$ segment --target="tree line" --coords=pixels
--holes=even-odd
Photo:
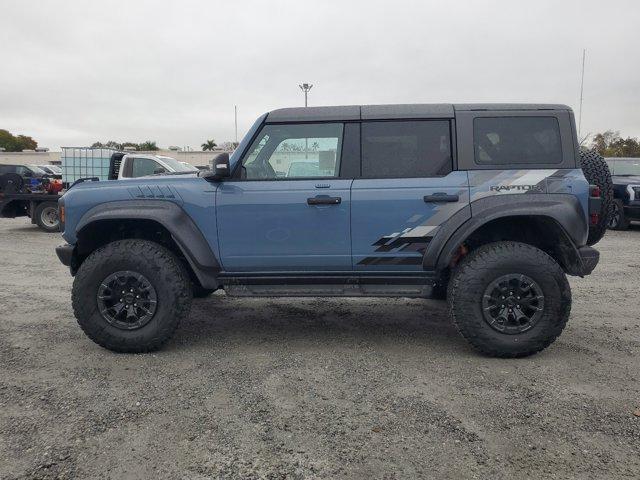
[[[111,140],[104,143],[100,142],[95,142],[90,146],[93,148],[111,148],[117,150],[123,150],[146,151],[155,151],[160,150],[155,141],[147,141],[140,143],[128,142],[124,142],[120,143]]]
[[[632,137],[622,138],[618,131],[608,130],[604,132],[595,134],[591,140],[590,147],[604,157],[640,157],[640,141],[636,138]]]
[[[34,150],[37,148],[38,144],[31,136],[19,135],[15,136],[8,131],[9,130],[0,129],[0,148],[7,152],[20,152],[24,150]]]

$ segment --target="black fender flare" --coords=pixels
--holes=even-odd
[[[570,194],[533,194],[508,194],[488,196],[471,202],[469,210],[465,209],[458,212],[442,225],[428,246],[423,259],[423,269],[432,271],[441,272],[446,269],[458,248],[468,237],[485,224],[497,219],[511,217],[545,217],[555,222],[561,229],[567,241],[572,247],[567,253],[569,262],[578,261],[580,257],[577,246],[585,245],[588,229],[585,213],[577,197]]]
[[[93,223],[106,220],[152,220],[160,224],[168,231],[204,288],[218,288],[217,275],[221,269],[219,262],[203,234],[190,216],[176,203],[164,200],[123,200],[100,204],[87,211],[81,218],[76,227],[76,235]]]

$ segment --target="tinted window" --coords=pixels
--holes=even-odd
[[[267,180],[271,179],[327,177],[337,177],[339,172],[343,126],[341,123],[327,123],[323,124],[266,125],[254,141],[242,163],[242,177],[248,179],[260,179]]]
[[[154,175],[155,171],[163,168],[159,163],[151,159],[141,158],[134,158],[133,161],[132,173],[132,177],[138,177],[150,175]]]
[[[369,178],[423,177],[444,176],[452,170],[451,147],[449,121],[385,121],[383,122],[362,122],[362,176]]]
[[[474,147],[475,163],[483,165],[538,164],[557,164],[562,162],[562,153],[559,127],[556,117],[502,117],[500,118],[474,118]]]

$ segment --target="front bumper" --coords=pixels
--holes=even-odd
[[[73,257],[74,249],[74,245],[64,244],[56,247],[56,253],[62,264],[66,266],[71,266]]]
[[[632,220],[640,220],[640,201],[633,201],[635,202],[630,202],[629,205],[625,205],[624,208],[624,212],[625,216]]]

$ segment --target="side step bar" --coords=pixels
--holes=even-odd
[[[390,275],[383,274],[362,276],[329,274],[305,275],[292,275],[288,274],[276,275],[272,273],[261,275],[238,275],[222,274],[218,278],[227,294],[231,296],[266,296],[270,297],[283,296],[297,296],[383,297],[404,297],[427,298],[431,296],[433,287],[433,278],[423,272],[419,275],[404,274]]]

